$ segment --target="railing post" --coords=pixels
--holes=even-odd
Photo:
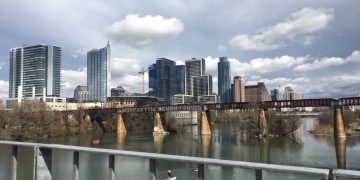
[[[262,170],[258,169],[255,169],[255,179],[258,180],[262,180]]]
[[[149,166],[150,172],[150,180],[156,180],[156,160],[154,159],[149,159],[149,164],[150,168]]]
[[[74,151],[73,156],[73,180],[79,180],[79,153],[78,151]]]
[[[113,155],[109,155],[109,172],[108,179],[111,180],[115,180],[115,156]]]
[[[205,178],[204,168],[204,164],[198,164],[198,176],[199,180],[204,180]]]
[[[11,173],[11,178],[12,180],[16,180],[17,178],[17,151],[18,147],[16,146],[12,146],[12,150],[11,165],[12,168]]]
[[[52,177],[51,170],[52,172],[52,149],[40,148],[36,146],[34,148],[34,161],[33,174],[33,178],[34,180],[51,179]]]

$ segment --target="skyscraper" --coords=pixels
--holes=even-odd
[[[272,90],[271,91],[271,95],[272,101],[278,101],[282,98],[280,98],[280,94],[279,89],[274,89]]]
[[[149,83],[150,95],[158,97],[163,98],[165,99],[166,103],[170,103],[170,97],[176,94],[176,69],[175,62],[171,60],[164,58],[158,58],[155,64],[150,65],[148,70],[149,72]]]
[[[185,94],[185,66],[183,65],[176,65],[176,94]]]
[[[245,85],[244,81],[241,76],[235,76],[233,80],[233,86],[234,84],[233,92],[234,102],[245,102]]]
[[[220,97],[220,102],[231,102],[231,82],[230,67],[230,63],[227,58],[228,57],[221,57],[219,58],[218,67],[218,93]]]
[[[97,101],[101,102],[106,103],[107,97],[111,96],[110,95],[110,61],[111,51],[109,41],[107,45],[107,46],[101,49],[94,49],[88,52],[87,55],[87,86],[89,93],[88,101]]]
[[[157,97],[157,71],[156,64],[151,64],[153,65],[150,65],[148,69],[149,77],[149,94],[150,96],[154,96]]]
[[[283,100],[297,100],[301,99],[301,94],[297,91],[293,90],[290,86],[286,86],[288,87],[285,87],[285,90],[283,96]]]
[[[245,102],[257,102],[270,101],[271,99],[271,97],[264,83],[259,81],[257,85],[245,86]]]
[[[205,75],[205,61],[204,59],[200,59],[192,58],[192,59],[185,61],[185,94],[188,95],[193,95],[192,78],[192,77]]]
[[[61,47],[52,45],[24,45],[24,46],[11,49],[10,50],[9,77],[9,98],[28,97],[51,96],[56,97],[60,97],[60,80],[61,58]]]
[[[210,75],[203,75],[201,76],[193,76],[192,79],[192,88],[193,96],[197,96],[212,95],[212,76]]]

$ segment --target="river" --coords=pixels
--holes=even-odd
[[[213,126],[213,136],[199,136],[196,127],[191,128],[184,134],[160,136],[153,136],[151,132],[135,132],[124,135],[117,135],[116,133],[106,134],[101,137],[101,143],[97,145],[90,144],[93,136],[87,135],[53,138],[42,142],[51,143],[126,150],[203,157],[254,162],[324,168],[339,168],[360,170],[360,137],[349,137],[344,141],[334,141],[333,136],[315,136],[307,133],[316,124],[316,118],[302,118],[302,127],[290,137],[271,138],[257,139],[259,138],[245,139],[235,127],[229,125]],[[107,179],[108,155],[80,153],[80,180],[96,180]],[[116,158],[115,171],[119,179],[148,179],[148,162],[140,158],[120,157]],[[165,161],[157,161],[157,175],[159,179],[166,179],[166,170],[171,169],[174,176],[181,180],[197,179],[196,164],[190,164]],[[205,179],[255,179],[255,171],[237,168],[205,166]],[[72,178],[72,152],[53,150],[53,180],[67,180]],[[18,179],[23,180],[31,179],[32,175],[32,150],[28,148],[19,148],[18,157]],[[9,146],[0,145],[0,180],[9,179],[11,150]],[[314,177],[290,174],[269,172],[264,171],[263,179],[319,179],[319,177]]]

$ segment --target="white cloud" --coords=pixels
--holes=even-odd
[[[85,85],[86,87],[87,75],[87,69],[85,68],[81,68],[83,69],[73,70],[61,70],[61,96],[69,97],[73,97],[74,90],[77,85]]]
[[[9,96],[8,92],[9,88],[9,83],[8,81],[0,80],[0,88],[1,86],[0,91],[0,99],[8,98]]]
[[[183,23],[178,19],[174,17],[172,18],[165,18],[159,15],[153,16],[148,15],[143,17],[139,17],[139,15],[131,14],[126,16],[123,20],[112,23],[108,28],[108,36],[116,42],[132,47],[137,48],[141,48],[148,47],[157,43],[164,41],[169,38],[173,37],[177,35],[183,31],[184,27]]]
[[[299,65],[294,68],[295,71],[309,71],[327,68],[333,66],[337,66],[349,63],[355,63],[360,62],[360,51],[356,50],[349,56],[345,58],[337,57],[327,57],[320,59],[316,59],[313,61],[308,63],[302,64]]]
[[[113,87],[120,86],[124,87],[127,91],[134,92],[139,92],[141,91],[142,83],[142,79],[138,72],[142,70],[143,67],[146,72],[147,68],[148,67],[144,67],[141,61],[137,59],[129,58],[113,58],[111,62],[111,86]],[[148,74],[149,73],[145,72],[144,77],[144,86],[146,92],[148,88]]]
[[[358,50],[354,51],[353,52],[353,53],[345,59],[348,61],[353,62],[360,62],[360,51]]]
[[[234,37],[229,41],[229,46],[238,49],[246,51],[247,50],[263,51],[270,50],[278,49],[286,46],[289,42],[293,41],[295,42],[300,41],[303,45],[307,45],[313,43],[313,37],[309,35],[311,34],[324,29],[328,27],[329,23],[333,18],[333,10],[331,9],[320,8],[316,9],[312,8],[303,8],[303,9],[294,13],[285,20],[285,21],[263,29],[257,34],[253,35],[241,34]]]

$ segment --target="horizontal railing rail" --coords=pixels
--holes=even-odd
[[[360,171],[334,169],[334,170],[329,169],[305,167],[259,163],[239,161],[206,158],[175,155],[162,154],[130,151],[98,148],[74,146],[68,145],[35,143],[7,141],[0,141],[0,145],[8,145],[12,147],[12,179],[16,179],[17,161],[17,150],[19,146],[33,148],[34,150],[34,159],[33,178],[34,180],[41,179],[51,179],[51,160],[52,150],[55,149],[70,151],[74,151],[73,160],[73,169],[74,173],[73,180],[79,180],[79,152],[109,154],[109,172],[108,179],[115,179],[115,170],[114,172],[115,163],[114,156],[126,156],[142,158],[149,160],[149,174],[152,179],[156,179],[156,160],[163,160],[198,164],[198,175],[199,179],[205,179],[204,165],[227,166],[237,168],[251,169],[255,171],[256,180],[262,180],[262,171],[269,171],[289,173],[308,175],[315,176],[319,176],[325,179],[332,179],[332,177],[341,177],[360,178]],[[45,163],[48,166],[44,166]]]

